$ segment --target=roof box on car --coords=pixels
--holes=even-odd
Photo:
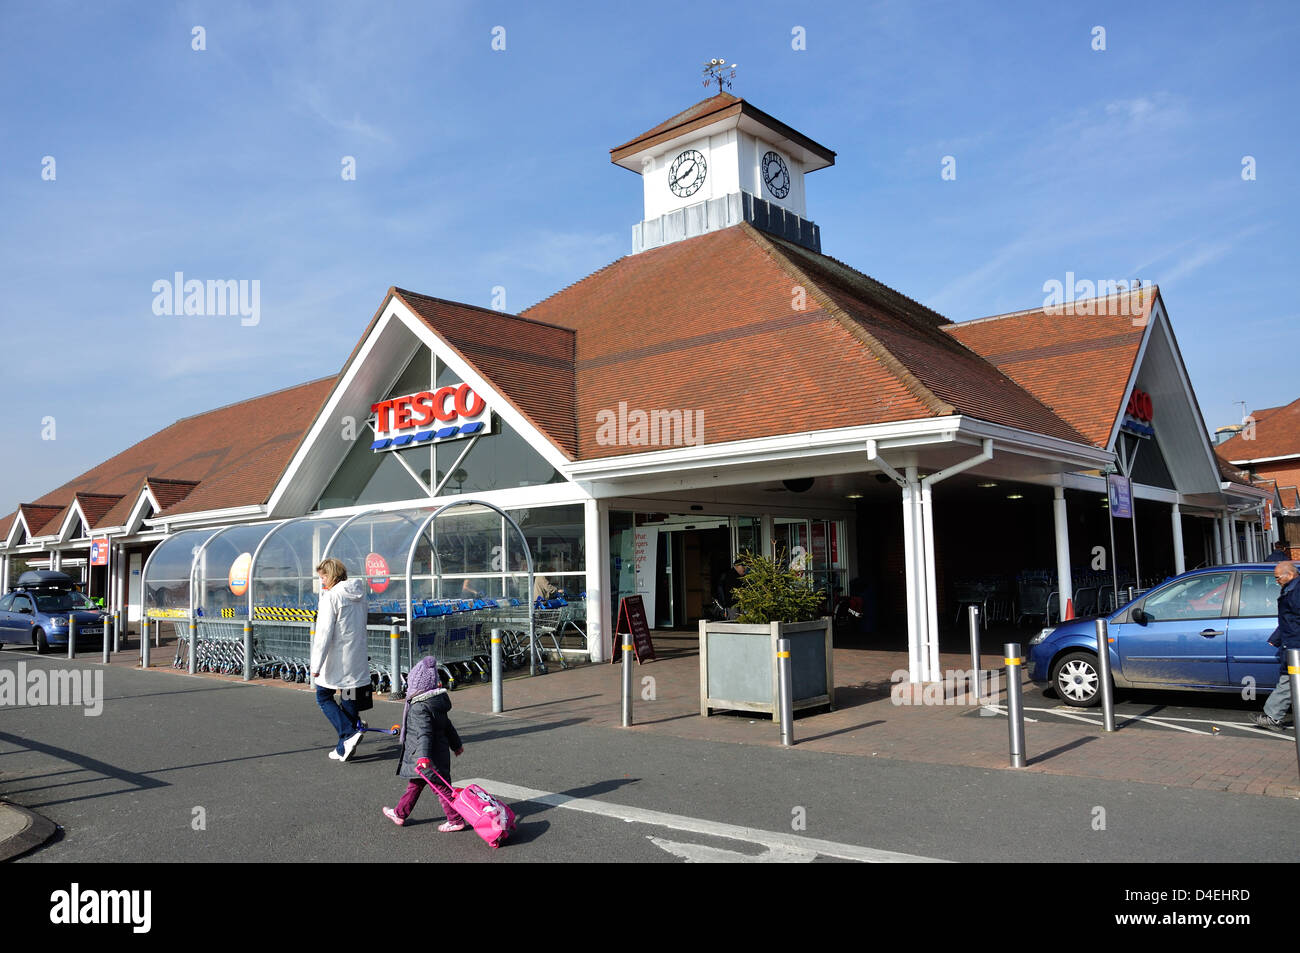
[[[21,574],[17,582],[17,588],[28,589],[54,589],[69,590],[73,588],[74,582],[72,578],[63,572],[48,570],[30,570]]]

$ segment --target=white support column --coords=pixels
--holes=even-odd
[[[1067,508],[1063,487],[1057,485],[1054,489],[1054,499],[1053,503],[1059,602],[1059,618],[1063,621],[1067,616],[1067,606],[1072,597],[1073,589],[1067,514]]]
[[[913,504],[914,482],[910,477],[902,490],[906,604],[909,660],[909,682],[923,682],[921,655],[922,636],[917,610],[919,583],[916,572],[916,543],[914,531],[915,514]],[[916,468],[909,468],[908,475],[914,475]]]
[[[610,546],[608,526],[608,504],[595,500],[585,500],[584,506],[587,608],[587,646],[592,663],[602,662],[610,657],[606,649],[606,639],[613,628],[609,596],[610,588]]]
[[[1185,560],[1183,536],[1180,506],[1179,502],[1173,502],[1171,512],[1171,521],[1174,561],[1174,572],[1177,576],[1185,571]]]
[[[775,558],[775,554],[773,549],[774,533],[774,522],[773,517],[769,514],[765,513],[760,518],[760,544],[762,553],[770,558]]]
[[[1221,521],[1218,519],[1213,519],[1211,536],[1212,540],[1213,556],[1215,565],[1222,565],[1224,562],[1222,551],[1222,542]]]
[[[922,555],[926,590],[925,601],[926,610],[927,658],[930,682],[940,679],[939,643],[937,601],[937,579],[933,524],[933,504],[932,489],[929,483],[922,483],[920,503],[921,508],[923,548]]]
[[[8,593],[9,587],[10,558],[7,554],[0,558],[0,596]]]
[[[1241,561],[1239,548],[1237,538],[1237,520],[1230,516],[1227,518],[1228,548],[1229,558],[1232,563],[1236,563]]]

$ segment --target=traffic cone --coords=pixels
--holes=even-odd
[[[1067,605],[1064,620],[1068,621],[1074,619],[1075,616],[1072,599],[1067,599]]]

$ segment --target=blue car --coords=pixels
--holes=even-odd
[[[0,644],[34,645],[38,654],[48,654],[54,646],[67,646],[70,616],[76,620],[79,646],[83,639],[97,644],[102,640],[105,614],[73,587],[71,578],[62,573],[47,571],[34,571],[21,574],[16,590],[0,598]]]
[[[1194,570],[1168,580],[1109,615],[1110,663],[1114,685],[1119,688],[1189,690],[1241,693],[1251,687],[1258,697],[1271,692],[1279,678],[1279,650],[1266,642],[1276,627],[1279,588],[1273,575],[1274,563],[1217,566]],[[1029,644],[1029,677],[1037,684],[1052,687],[1066,704],[1087,708],[1100,702],[1100,679],[1097,661],[1095,617],[1073,620],[1041,631]]]

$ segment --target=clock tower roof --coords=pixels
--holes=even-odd
[[[788,126],[744,100],[725,92],[720,92],[690,107],[629,141],[610,150],[611,162],[638,173],[642,171],[639,155],[712,126],[738,127],[746,131],[757,133],[762,139],[778,144],[803,163],[803,172],[814,171],[834,164],[835,152]]]

